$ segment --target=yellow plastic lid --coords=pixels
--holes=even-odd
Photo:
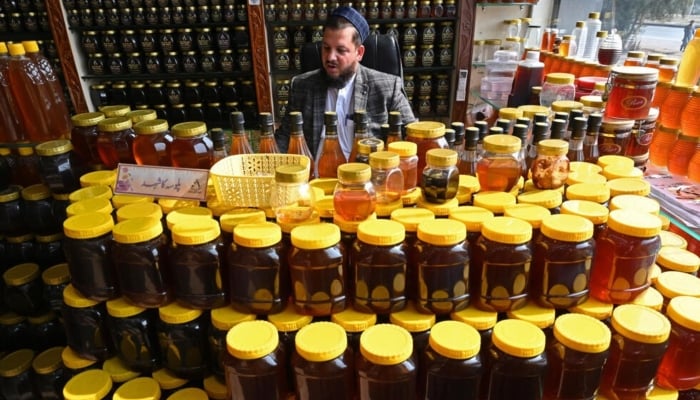
[[[627,194],[632,195],[646,196],[650,194],[651,190],[651,185],[645,180],[638,177],[622,177],[613,179],[608,176],[609,181],[605,184],[609,190],[611,198],[619,195],[623,195]]]
[[[121,383],[129,381],[134,379],[140,376],[139,372],[128,369],[126,366],[118,356],[115,356],[104,361],[102,365],[102,369],[110,374],[111,378],[114,383]],[[153,382],[158,386],[157,382]]]
[[[169,230],[172,230],[174,225],[178,223],[192,220],[193,218],[198,219],[202,218],[207,219],[211,219],[213,214],[210,210],[204,207],[183,207],[166,214],[166,223]]]
[[[665,247],[673,247],[683,249],[687,249],[687,244],[688,246],[687,240],[677,233],[666,230],[662,230],[659,234],[661,241],[662,248]]]
[[[663,238],[662,241],[662,247],[657,254],[656,263],[660,266],[667,269],[687,273],[695,273],[700,267],[700,257],[694,253],[685,249],[675,247],[663,246]]]
[[[271,314],[267,316],[268,321],[280,332],[288,332],[297,331],[312,322],[313,317],[308,315],[304,315],[297,313],[294,307],[290,303],[282,312],[275,314]]]
[[[416,121],[406,125],[406,135],[409,137],[414,137],[426,139],[427,138],[431,139],[438,138],[444,136],[445,132],[445,125],[442,123],[434,121]]]
[[[30,349],[20,349],[3,356],[0,360],[0,377],[9,378],[15,377],[29,370],[35,355],[34,351]]]
[[[117,222],[122,222],[126,220],[137,218],[149,218],[157,220],[161,220],[163,215],[161,208],[158,204],[152,203],[134,203],[123,206],[116,211]]]
[[[309,186],[322,189],[325,195],[332,196],[336,187],[338,180],[337,178],[316,178],[310,181],[309,182]]]
[[[600,353],[608,349],[611,341],[611,334],[610,330],[605,324],[594,318],[583,314],[570,313],[559,316],[554,323],[553,335],[563,345],[576,351],[586,353]]]
[[[610,212],[607,223],[609,228],[615,231],[629,236],[646,238],[656,236],[661,230],[661,220],[655,215],[635,209],[618,209]],[[613,200],[620,197],[629,195],[624,195],[614,198]]]
[[[296,335],[295,340],[295,347],[298,354],[303,358],[311,362],[324,362],[332,360],[338,357],[344,353],[347,347],[347,339],[346,332],[340,325],[333,322],[316,322],[308,325],[300,329]]]
[[[308,219],[301,221],[285,222],[279,221],[275,221],[280,227],[283,233],[290,234],[293,229],[297,227],[305,225],[309,225],[320,224],[321,222],[319,213],[314,210],[311,215]],[[265,209],[266,217],[272,219],[276,217],[272,209]]]
[[[64,230],[64,234],[68,237],[74,239],[89,239],[99,237],[111,232],[114,226],[114,222],[111,215],[97,212],[89,212],[82,214],[73,216],[66,219],[63,224]]]
[[[610,165],[616,164],[620,165],[625,166],[630,169],[634,168],[634,160],[628,157],[619,155],[603,155],[598,158],[597,165],[604,169],[606,167]]]
[[[584,107],[583,103],[577,101],[567,100],[555,100],[551,105],[552,111],[557,112],[569,112],[573,110],[579,110]]]
[[[301,249],[308,250],[324,249],[325,248],[336,245],[340,240],[340,229],[336,225],[328,223],[315,223],[313,224],[301,225],[292,229],[291,234],[291,242],[293,246]]]
[[[514,153],[520,150],[522,143],[520,139],[514,136],[505,134],[492,134],[487,136],[483,140],[483,148],[485,151],[497,153]]]
[[[397,141],[395,142],[389,143],[387,147],[389,151],[397,154],[401,157],[409,157],[417,154],[417,144],[412,142],[404,141]]]
[[[541,140],[537,143],[537,153],[541,155],[548,156],[561,156],[567,154],[569,148],[569,144],[567,141],[559,139],[547,139]]]
[[[203,388],[206,392],[210,399],[215,400],[224,400],[228,399],[228,390],[225,383],[220,380],[216,375],[210,375],[204,379],[202,384]]]
[[[339,227],[340,231],[344,233],[356,233],[360,223],[365,221],[348,221],[344,219],[336,213],[333,217],[333,224]],[[377,218],[376,213],[372,213],[366,220],[375,219]]]
[[[498,110],[498,112],[499,118],[506,119],[512,121],[516,120],[518,118],[522,117],[523,113],[522,110],[512,107],[503,107]]]
[[[484,208],[496,214],[503,214],[505,207],[516,204],[516,198],[513,194],[502,192],[481,192],[473,195],[473,205],[475,206]]]
[[[6,189],[0,192],[0,203],[6,203],[11,201],[18,200],[21,196],[22,187],[18,185],[11,185]]]
[[[82,370],[91,366],[97,363],[97,361],[88,359],[82,357],[73,350],[69,346],[65,346],[62,351],[61,356],[62,361],[65,367],[72,370]]]
[[[481,233],[485,238],[496,242],[508,244],[520,244],[530,241],[532,234],[532,228],[530,224],[522,220],[510,217],[503,216],[484,221]]]
[[[171,134],[176,137],[181,138],[187,138],[205,134],[207,131],[207,127],[205,123],[200,121],[189,121],[187,122],[183,122],[176,124],[171,127]]]
[[[400,197],[398,200],[388,203],[377,203],[375,208],[375,212],[378,217],[390,217],[391,213],[396,210],[403,208],[404,204],[403,205],[403,201]]]
[[[422,195],[422,191],[420,187],[416,187],[415,189],[401,196],[401,199],[403,203],[404,207],[408,207],[416,205],[419,200],[421,199]],[[459,190],[458,188],[458,192],[459,194]]]
[[[416,232],[419,223],[435,219],[435,214],[429,210],[421,208],[403,208],[392,211],[390,219],[403,225],[406,232]]]
[[[181,305],[176,302],[173,302],[159,308],[158,307],[159,317],[163,322],[170,324],[183,324],[194,320],[201,316],[202,312],[201,310],[188,308]]]
[[[700,278],[697,277],[684,272],[674,271],[667,271],[661,273],[654,282],[654,286],[665,298],[670,299],[679,296],[689,296],[700,297]]]
[[[175,224],[171,231],[172,241],[177,244],[184,245],[195,245],[209,242],[219,237],[220,233],[220,227],[216,220],[204,218],[196,218],[183,223]]]
[[[135,399],[144,400],[160,400],[161,396],[161,389],[157,381],[150,377],[137,377],[123,383],[115,392],[113,396],[113,400],[131,400]]]
[[[39,265],[34,263],[23,263],[14,266],[6,270],[3,274],[3,279],[7,286],[18,286],[23,285],[36,279],[39,277],[40,273]]]
[[[546,217],[542,222],[542,226],[540,227],[542,234],[550,238],[567,242],[581,242],[590,239],[593,235],[594,226],[592,222],[584,217],[576,215],[564,214],[556,214]]]
[[[522,307],[515,310],[508,311],[507,314],[508,318],[527,321],[535,325],[541,329],[543,329],[551,327],[555,320],[555,309],[542,307],[535,303],[536,302],[529,301]]]
[[[272,246],[280,242],[282,238],[281,228],[277,224],[270,222],[262,222],[260,223],[250,223],[240,224],[235,227],[233,231],[234,241],[238,245],[251,248],[262,248]]]
[[[402,242],[405,237],[405,227],[400,223],[392,220],[380,219],[376,219],[374,220],[368,220],[364,221],[358,225],[357,234],[357,239],[369,245],[380,246],[392,246]]]
[[[71,378],[65,385],[63,389],[63,395],[66,400],[97,400],[104,399],[109,393],[113,384],[111,377],[108,373],[101,369],[91,369],[82,372]]]
[[[605,203],[611,198],[611,191],[610,187],[602,183],[577,183],[567,187],[566,192],[566,198],[569,200],[581,200],[592,201],[598,203]]]
[[[589,220],[595,225],[599,225],[607,222],[609,214],[608,208],[596,202],[585,200],[568,200],[563,202],[561,208],[560,207],[561,214],[568,214],[581,216]]]
[[[35,146],[35,150],[36,154],[40,156],[53,156],[67,153],[73,149],[73,145],[69,140],[63,139],[58,139],[41,143]]]
[[[92,307],[100,303],[98,301],[92,300],[86,297],[75,288],[72,284],[68,284],[63,291],[63,300],[65,304],[71,307],[76,308],[83,308]]]
[[[521,204],[517,204],[506,207],[504,211],[504,216],[516,218],[524,221],[531,225],[533,229],[539,229],[544,218],[551,215],[550,210],[539,205],[523,203]]]
[[[143,217],[134,218],[125,220],[116,224],[113,229],[113,238],[117,243],[128,244],[132,244],[144,242],[156,238],[163,233],[163,229],[162,224],[159,219]]]
[[[628,168],[626,165],[615,163],[604,167],[602,174],[609,180],[625,178],[632,178],[643,179],[643,170],[636,168]]]
[[[117,132],[127,130],[132,128],[133,124],[130,118],[126,116],[117,116],[115,117],[109,117],[102,120],[98,123],[98,132]]]
[[[70,194],[69,199],[72,204],[78,201],[83,200],[95,198],[103,198],[108,200],[112,198],[112,190],[109,186],[103,185],[96,185],[92,186],[88,186],[74,191]]]
[[[156,380],[162,390],[173,390],[181,387],[185,385],[188,381],[188,380],[178,377],[166,368],[162,368],[157,370],[152,373],[152,378]]]
[[[671,389],[667,389],[654,385],[650,391],[646,393],[646,400],[677,400],[679,395],[679,391]]]
[[[70,280],[70,274],[67,263],[62,263],[51,266],[42,272],[42,280],[45,285],[57,285],[69,282]]]
[[[590,183],[605,184],[607,180],[606,177],[598,173],[591,173],[587,171],[581,171],[583,172],[575,171],[571,171],[568,175],[566,182],[567,185],[573,185],[579,183]]]
[[[361,183],[369,181],[371,177],[371,168],[368,164],[351,162],[351,163],[342,164],[338,166],[337,173],[338,179],[346,183]]]
[[[109,199],[101,198],[93,198],[91,199],[82,200],[71,204],[66,208],[66,213],[67,217],[71,217],[82,214],[98,212],[102,214],[111,215],[113,208],[112,204]]]
[[[126,318],[134,316],[143,312],[147,309],[134,305],[130,303],[123,297],[118,298],[106,301],[106,308],[109,315],[116,318]]]
[[[666,315],[673,321],[686,328],[696,331],[700,331],[700,313],[697,312],[700,310],[700,298],[692,296],[679,296],[670,300],[666,310]]]
[[[472,305],[471,305],[466,308],[459,311],[453,312],[450,315],[451,319],[465,323],[473,327],[479,331],[487,330],[493,328],[497,322],[498,318],[498,313],[493,311],[487,311],[481,310]]]
[[[428,150],[425,155],[427,164],[434,167],[450,167],[456,165],[458,160],[458,153],[452,149],[434,148]]]
[[[114,208],[118,209],[128,204],[139,203],[149,203],[154,201],[154,198],[147,196],[129,195],[115,194],[111,200]]]
[[[537,105],[522,105],[517,108],[523,113],[523,117],[533,120],[535,115],[540,114],[545,114],[549,115],[550,111],[549,107]]]
[[[671,221],[669,217],[665,215],[661,214],[660,213],[659,217],[662,223],[662,230],[669,230],[671,225]]]
[[[631,301],[631,304],[647,307],[657,311],[661,311],[663,304],[663,297],[659,291],[652,287],[648,287],[638,295]]]
[[[105,118],[105,115],[101,112],[88,112],[76,114],[71,117],[71,121],[74,126],[81,127],[87,127],[96,126],[99,122]]]
[[[568,309],[569,312],[583,314],[594,318],[598,320],[605,320],[610,318],[612,314],[613,310],[613,305],[609,303],[605,303],[592,297],[588,297],[588,299],[582,303],[574,306]]]
[[[393,324],[379,324],[370,327],[361,334],[360,341],[360,352],[369,362],[379,365],[396,365],[402,363],[412,356],[413,348],[413,340],[411,334],[405,329],[400,326]]]
[[[433,326],[429,336],[429,346],[437,353],[447,358],[461,360],[469,359],[479,353],[481,342],[481,338],[479,333],[474,327],[462,322],[451,320],[446,320],[438,323]]]
[[[207,394],[204,390],[199,388],[190,387],[188,388],[181,389],[172,394],[168,396],[166,400],[210,400]]]
[[[283,183],[304,183],[308,178],[309,173],[306,167],[302,165],[298,164],[283,164],[275,168],[274,179],[276,182]]]
[[[225,212],[219,217],[219,221],[222,231],[232,233],[234,228],[238,225],[245,223],[252,224],[266,222],[266,217],[264,211],[258,209],[248,208],[240,208]]]
[[[404,309],[390,314],[390,322],[401,327],[410,332],[423,332],[429,330],[435,323],[436,319],[434,314],[428,314],[417,311],[414,304],[409,301]]]
[[[160,208],[162,213],[167,215],[176,210],[184,208],[198,208],[200,203],[200,202],[196,200],[180,199],[162,198],[158,198],[157,204]]]
[[[437,246],[448,246],[457,244],[464,241],[466,238],[466,232],[465,225],[459,221],[452,219],[436,219],[422,222],[417,226],[417,236],[419,240]]]
[[[142,122],[148,122],[153,121],[157,119],[157,114],[155,110],[151,109],[141,109],[137,110],[132,110],[125,115],[131,119],[136,131],[136,125]],[[160,120],[164,122],[164,120]],[[165,129],[167,130],[167,126]]]
[[[62,242],[64,238],[65,237],[63,233],[60,232],[58,233],[42,235],[35,235],[35,241],[38,243],[43,243]]]
[[[397,153],[389,151],[377,151],[369,154],[369,165],[373,168],[385,169],[394,168],[398,167],[400,162],[400,157]]]
[[[320,218],[326,219],[326,218],[330,219],[334,218],[335,214],[335,210],[334,199],[332,195],[323,195],[323,197],[315,197],[313,204],[314,210],[318,213]],[[321,189],[315,188],[311,189],[315,191]]]
[[[638,342],[650,344],[657,344],[665,342],[669,337],[671,326],[667,318],[661,313],[650,308],[634,304],[623,304],[615,308],[611,321],[612,326],[617,333],[627,338]]]
[[[533,191],[525,192],[517,196],[518,203],[524,203],[538,205],[547,209],[551,209],[560,206],[562,202],[562,193],[557,190],[537,190]]]
[[[375,325],[377,320],[376,314],[373,314],[360,312],[351,307],[349,307],[338,313],[331,314],[331,321],[339,325],[347,332],[354,333],[363,331],[369,327]]]
[[[459,202],[457,198],[453,198],[443,203],[432,203],[426,200],[425,197],[422,196],[416,200],[416,207],[426,209],[432,212],[437,217],[447,217],[451,211],[459,207]]]
[[[462,204],[471,203],[472,198],[473,194],[477,193],[480,189],[480,184],[477,177],[463,174],[459,176],[459,180],[458,191],[456,196],[460,205]]]
[[[548,73],[545,78],[545,82],[556,84],[573,84],[575,80],[575,75],[566,73]]]
[[[223,331],[227,331],[239,323],[246,321],[251,321],[257,319],[255,314],[242,313],[228,306],[216,308],[211,310],[211,324],[217,329]]]
[[[512,356],[523,358],[530,358],[541,354],[544,350],[546,341],[544,332],[533,323],[517,319],[507,319],[497,322],[493,329],[492,338],[492,343],[500,350]]]
[[[273,352],[277,347],[279,343],[279,337],[278,332],[274,325],[270,322],[262,320],[255,320],[241,322],[230,329],[226,336],[226,340],[228,352],[233,356],[242,360],[251,360],[261,358]]]
[[[35,184],[25,188],[21,190],[21,196],[24,200],[31,201],[36,201],[46,199],[51,197],[51,192],[48,186],[41,184]]]
[[[123,116],[126,116],[127,113],[131,111],[131,107],[128,105],[108,105],[106,106],[99,107],[99,111],[103,113],[107,118]]]
[[[494,216],[493,212],[483,207],[469,206],[461,206],[458,208],[450,211],[449,218],[462,222],[465,226],[468,232],[481,232],[481,228],[484,221],[493,218]]]
[[[32,368],[37,375],[46,375],[52,373],[62,367],[63,364],[61,355],[64,349],[64,346],[56,346],[45,350],[37,355],[32,362]]]

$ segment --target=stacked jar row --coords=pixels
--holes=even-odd
[[[236,0],[63,0],[64,6],[68,9],[84,8],[88,7],[97,8],[103,7],[106,8],[127,8],[131,7],[135,8],[142,7],[166,7],[170,6],[175,7],[182,6],[186,7],[197,6],[211,6],[234,5],[238,3]]]
[[[0,12],[0,32],[50,32],[50,27],[48,15],[46,11],[37,12],[30,11],[26,12]]]
[[[457,14],[456,2],[452,0],[444,1],[440,0],[426,1],[409,0],[409,1],[398,0],[396,1],[373,1],[369,2],[359,1],[342,2],[342,4],[347,6],[356,8],[370,23],[378,19],[454,18]],[[291,21],[297,22],[321,20],[325,19],[329,12],[340,6],[341,2],[320,3],[309,1],[302,3],[279,0],[265,5],[265,17],[268,22],[278,21],[282,22]]]

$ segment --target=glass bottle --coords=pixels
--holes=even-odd
[[[318,178],[336,178],[338,167],[342,164],[346,163],[347,161],[338,141],[337,128],[337,114],[332,111],[326,111],[324,114],[325,135],[319,150],[318,159]]]
[[[247,133],[245,129],[244,113],[239,111],[235,111],[230,114],[230,120],[232,128],[231,141],[231,148],[229,153],[232,155],[245,154],[252,154],[253,152],[252,148],[249,142]]]
[[[276,154],[280,152],[274,137],[274,123],[272,113],[263,112],[259,114],[260,136],[258,146],[258,153],[263,153]]]
[[[171,165],[174,167],[209,169],[213,163],[213,144],[211,140],[207,135],[207,127],[204,122],[196,121],[190,121],[176,124],[171,127],[171,133],[174,139],[171,145]]]
[[[207,359],[207,328],[209,324],[209,314],[197,309],[188,308],[173,302],[158,308],[158,319],[156,323],[160,351],[163,356],[163,363],[167,370],[178,377],[184,379],[202,379],[208,370]],[[155,371],[154,376],[159,372]]]
[[[598,143],[598,135],[602,120],[602,115],[597,113],[588,115],[586,133],[583,144],[583,161],[596,164],[599,156]]]
[[[222,128],[212,128],[209,133],[213,146],[213,164],[225,158],[229,155],[226,144],[226,134]]]
[[[402,130],[403,124],[400,112],[396,111],[389,111],[389,132],[385,140],[387,146],[394,141],[399,141],[403,140],[403,134]]]
[[[376,206],[376,193],[371,181],[371,169],[369,165],[361,163],[346,163],[338,167],[338,183],[335,188],[333,198],[334,208],[334,212],[342,217],[345,221],[363,221],[369,217],[374,211]]]
[[[134,158],[137,164],[142,165],[170,166],[170,146],[173,140],[172,136],[170,135],[168,121],[160,119],[155,119],[150,121],[143,121],[136,124],[134,128],[136,136],[133,142],[133,146]]]
[[[288,150],[288,154],[295,154],[307,156],[309,159],[309,180],[316,177],[316,171],[314,163],[314,158],[308,147],[303,130],[303,118],[301,112],[293,111],[289,112],[290,128],[291,126]]]
[[[357,110],[353,116],[354,131],[353,134],[353,144],[348,160],[350,162],[354,162],[357,160],[358,152],[358,145],[361,140],[371,138],[373,137],[369,130],[369,120],[366,111],[362,110]]]
[[[582,117],[577,117],[572,121],[571,135],[569,139],[569,149],[566,157],[571,161],[584,161],[583,142],[586,134],[587,124],[586,118]]]
[[[484,137],[484,153],[479,160],[477,164],[477,175],[482,190],[491,191],[509,191],[515,186],[521,175],[521,169],[519,157],[519,152],[521,145],[519,138],[503,134],[492,134]]]
[[[428,202],[441,204],[455,198],[457,194],[459,183],[459,171],[456,166],[458,153],[453,150],[440,148],[432,148],[426,152],[426,165],[422,171],[421,182],[421,187],[423,195]]]

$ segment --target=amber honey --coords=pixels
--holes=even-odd
[[[209,169],[213,162],[213,142],[206,136],[207,128],[203,122],[197,122],[193,121],[180,123],[172,126],[171,131],[174,139],[170,147],[171,163],[172,167]]]
[[[423,171],[426,164],[426,160],[425,155],[428,150],[435,148],[448,148],[448,144],[445,138],[445,125],[439,122],[427,121],[419,121],[406,125],[406,141],[412,142],[416,144],[418,158],[417,171]]]

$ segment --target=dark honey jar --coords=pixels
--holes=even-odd
[[[35,235],[35,248],[36,252],[35,257],[35,261],[43,271],[52,266],[60,263],[65,262],[65,253],[63,247],[64,236],[63,233],[53,233],[55,234],[41,235]]]
[[[434,325],[437,317],[433,314],[419,312],[416,308],[413,302],[409,302],[403,310],[390,314],[389,319],[391,323],[400,327],[409,332],[412,338],[412,343],[413,349],[412,354],[415,364],[420,370],[421,362],[421,356],[427,347],[431,329]]]
[[[157,330],[161,356],[165,367],[178,377],[186,379],[202,379],[208,371],[207,346],[207,327],[209,323],[209,314],[200,310],[184,307],[174,302],[158,309],[159,317],[157,324]]]
[[[111,345],[107,323],[107,315],[105,304],[88,298],[83,295],[72,285],[68,285],[63,292],[63,306],[61,314],[63,318],[68,346],[81,357],[92,360],[104,360],[112,356],[114,352]]]
[[[157,319],[157,311],[143,308],[129,303],[123,297],[105,302],[108,314],[108,323],[111,340],[117,354],[128,368],[136,371],[150,373],[161,365],[161,356],[156,327]]]
[[[62,389],[67,380],[64,375],[64,367],[61,355],[63,350],[63,346],[52,347],[38,354],[32,361],[33,377],[32,381],[35,391],[40,398],[45,399],[58,399],[62,398]]]
[[[63,291],[70,282],[70,276],[67,263],[60,263],[46,269],[41,275],[43,283],[43,296],[48,305],[51,310],[60,312],[63,301]]]
[[[35,355],[34,351],[30,349],[20,349],[4,356],[0,360],[0,389],[5,397],[20,399],[27,399],[34,398],[34,388],[32,382],[32,372],[31,367],[32,361]]]
[[[347,337],[347,345],[356,355],[359,351],[359,342],[361,334],[368,328],[376,324],[377,318],[376,314],[363,313],[353,309],[354,308],[348,308],[340,312],[332,314],[331,321],[341,326],[345,330]]]
[[[97,124],[105,118],[103,112],[80,113],[70,118],[73,124],[73,128],[71,134],[71,141],[74,147],[75,152],[90,164],[99,164],[101,161],[96,147],[97,139]]]
[[[18,185],[11,185],[0,192],[0,233],[4,234],[4,235],[21,233],[24,229],[22,211],[23,209],[21,195],[22,187]]]
[[[294,354],[295,342],[296,335],[300,329],[312,322],[313,317],[309,315],[305,315],[298,313],[294,306],[288,305],[286,309],[279,313],[267,315],[268,321],[271,322],[278,331],[279,341],[285,355],[287,385],[293,392],[294,384],[294,372],[291,366],[291,359],[288,355]]]
[[[41,312],[46,310],[48,306],[42,295],[43,286],[40,277],[41,272],[38,264],[32,263],[23,263],[10,268],[3,273],[3,277],[5,284],[3,297],[4,303],[10,310],[21,315],[36,315]]]
[[[227,353],[226,336],[229,330],[236,325],[242,322],[256,320],[256,314],[241,313],[228,306],[224,306],[211,310],[211,323],[208,329],[208,337],[209,351],[210,367],[213,373],[220,378],[224,380],[225,374],[223,360]]]
[[[73,151],[73,147],[72,142],[62,139],[40,143],[34,148],[39,158],[39,170],[43,182],[51,189],[52,193],[69,193],[80,188],[79,178],[84,171],[84,167]]]

